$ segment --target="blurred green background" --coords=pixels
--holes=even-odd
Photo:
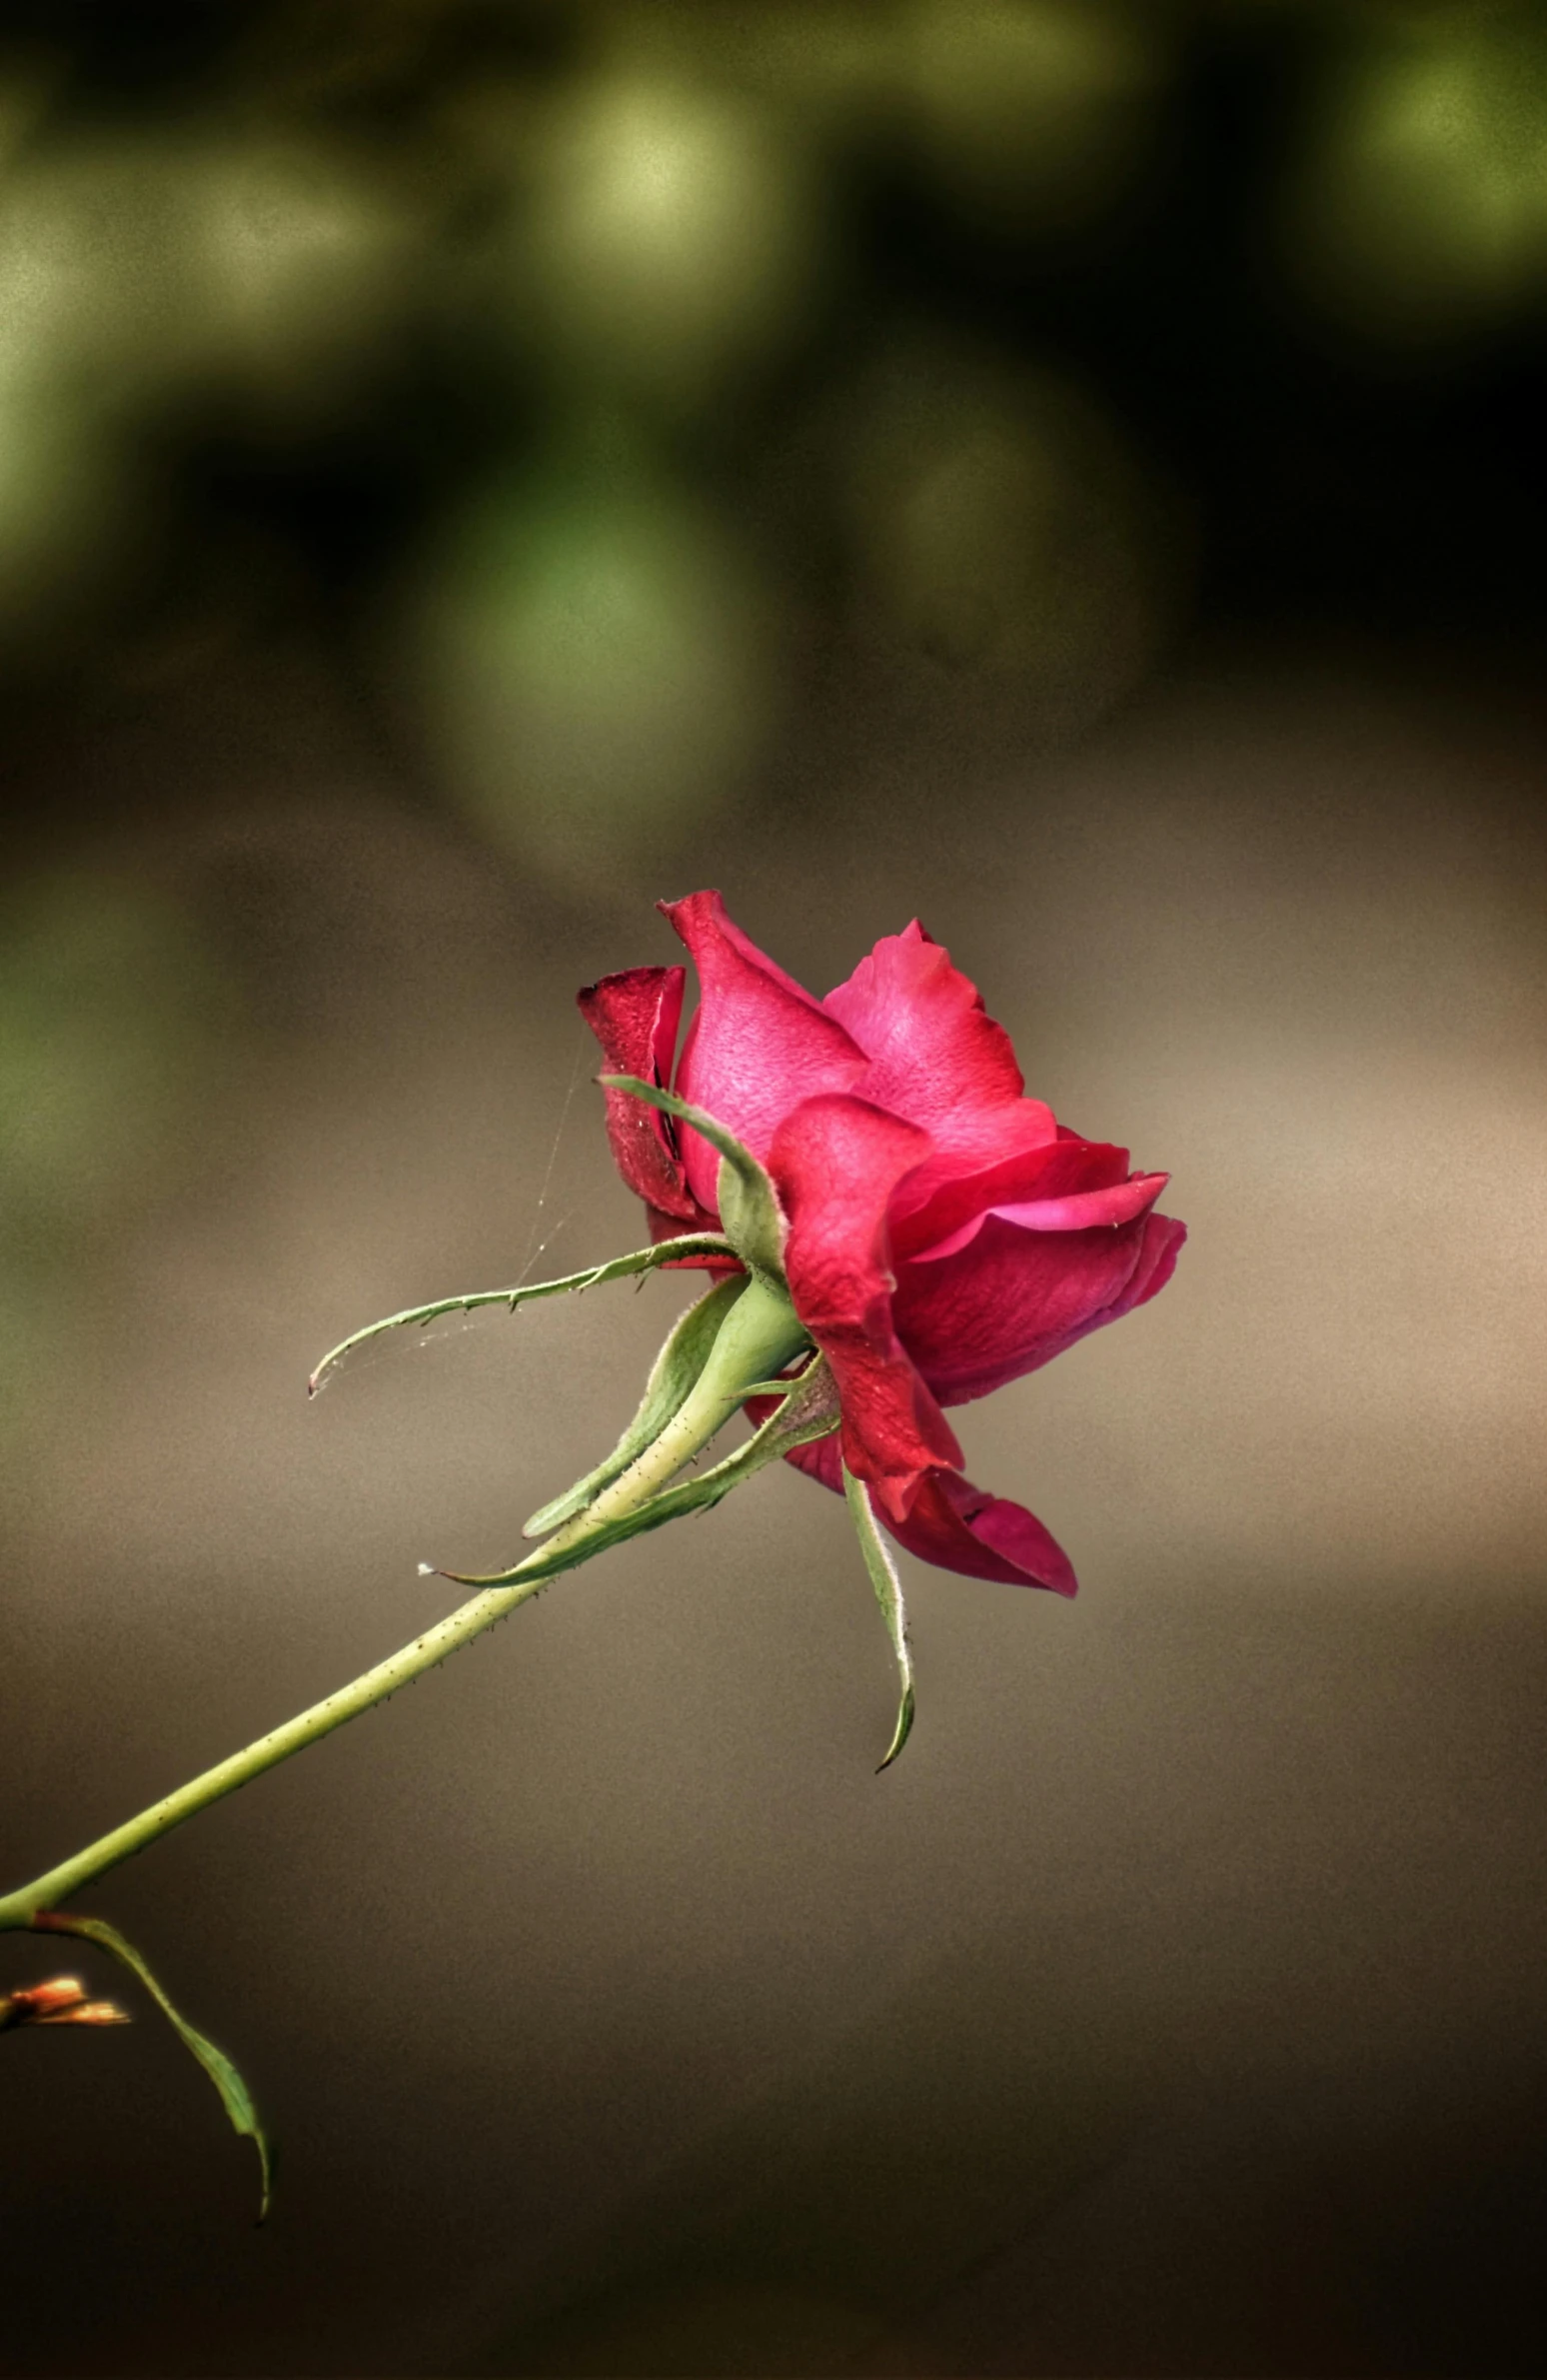
[[[1194,1243],[1160,1304],[966,1418],[973,1471],[1043,1513],[1082,1573],[1073,1610],[911,1568],[923,1719],[901,1767],[877,1782],[887,1665],[839,1510],[791,1476],[586,1574],[426,1688],[163,1845],[98,1895],[253,2073],[288,2157],[271,2230],[244,2230],[247,2167],[159,2032],[7,2039],[0,2365],[18,2373],[1494,2373],[1544,2362],[1533,2267],[1544,2207],[1540,1712],[1544,1530],[1543,404],[1547,365],[1547,19],[1538,5],[1347,0],[331,0],[160,6],[62,0],[0,12],[0,1302],[8,1608],[0,1838],[17,1880],[388,1649],[438,1607],[415,1562],[499,1558],[521,1517],[608,1443],[677,1301],[669,1285],[389,1349],[304,1410],[305,1372],[343,1330],[406,1301],[614,1252],[639,1229],[606,1160],[575,987],[672,951],[651,901],[716,882],[753,936],[818,991],[918,911],[1011,1028],[1033,1092],[1174,1180]],[[53,1967],[15,1938],[0,1988]]]

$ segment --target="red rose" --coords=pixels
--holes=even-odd
[[[660,905],[697,963],[703,995],[672,1076],[687,971],[680,967],[627,970],[581,993],[580,1006],[614,1071],[672,1090],[726,1126],[767,1167],[788,1223],[783,1262],[795,1313],[828,1360],[841,1397],[841,1434],[798,1448],[788,1459],[838,1490],[843,1465],[865,1482],[892,1535],[923,1559],[971,1575],[1075,1591],[1068,1558],[1029,1511],[977,1489],[960,1474],[961,1451],[942,1408],[989,1393],[1153,1296],[1170,1276],[1186,1228],[1152,1210],[1166,1175],[1130,1175],[1126,1151],[1073,1135],[1025,1091],[1007,1035],[985,1015],[980,995],[917,923],[883,941],[826,1000],[816,1001],[756,948],[728,917],[718,892]],[[624,1092],[607,1092],[608,1130],[621,1175],[647,1203],[655,1237],[715,1227],[719,1158],[699,1134]]]

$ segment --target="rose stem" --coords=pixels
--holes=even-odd
[[[383,1701],[518,1608],[550,1581],[544,1576],[486,1589],[355,1680],[209,1769],[0,1902],[0,1930],[21,1930],[201,1810]],[[740,1404],[745,1386],[775,1374],[808,1341],[785,1296],[755,1278],[732,1308],[699,1381],[673,1420],[618,1480],[528,1557],[526,1567],[585,1540],[605,1523],[638,1509],[716,1434]]]

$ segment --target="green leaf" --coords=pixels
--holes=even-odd
[[[569,1545],[554,1548],[550,1561],[541,1551],[514,1568],[491,1574],[440,1573],[456,1583],[477,1588],[498,1588],[520,1580],[535,1583],[583,1563],[604,1550],[679,1517],[711,1507],[751,1475],[797,1446],[829,1434],[839,1423],[837,1391],[824,1357],[818,1354],[787,1388],[781,1404],[744,1446],[703,1473],[659,1493],[637,1509],[601,1524]]]
[[[95,1943],[135,1974],[159,2005],[187,2047],[213,2081],[235,2132],[253,2139],[260,2163],[261,2185],[259,2223],[266,2218],[271,2200],[272,2156],[249,2089],[235,2064],[212,2042],[187,2021],[173,2003],[141,1954],[112,1925],[100,1920],[46,1910],[33,1919],[31,1930],[64,1933]]]
[[[892,1738],[876,1773],[880,1773],[896,1759],[909,1735],[914,1717],[914,1692],[912,1662],[907,1640],[905,1611],[899,1578],[889,1549],[880,1532],[867,1486],[843,1466],[844,1494],[852,1516],[869,1576],[892,1646],[900,1684],[899,1708]]]
[[[424,1325],[448,1313],[502,1304],[513,1310],[527,1302],[565,1292],[580,1291],[690,1257],[710,1254],[732,1259],[737,1252],[722,1232],[684,1234],[555,1280],[450,1297],[390,1315],[354,1333],[334,1347],[317,1366],[309,1380],[308,1395],[315,1395],[330,1370],[355,1348],[388,1331],[413,1325]]]
[[[726,1313],[747,1286],[747,1275],[739,1273],[716,1284],[681,1316],[659,1354],[637,1414],[607,1459],[563,1494],[544,1506],[525,1523],[523,1533],[528,1539],[545,1535],[585,1508],[655,1439],[677,1413],[702,1373]]]
[[[688,1124],[719,1152],[722,1159],[717,1194],[722,1224],[738,1254],[753,1271],[765,1274],[782,1286],[784,1223],[774,1188],[764,1168],[739,1140],[708,1113],[637,1077],[605,1075],[598,1079],[604,1088],[626,1092]]]

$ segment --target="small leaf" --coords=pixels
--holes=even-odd
[[[738,1254],[752,1270],[768,1275],[782,1287],[784,1224],[774,1188],[764,1168],[736,1137],[708,1113],[637,1077],[606,1075],[598,1079],[605,1089],[626,1092],[688,1124],[720,1153],[722,1160],[717,1192],[722,1224]]]
[[[310,1377],[307,1393],[315,1395],[329,1371],[353,1349],[387,1331],[416,1324],[423,1325],[449,1313],[502,1304],[513,1310],[522,1304],[564,1292],[578,1291],[688,1258],[709,1254],[732,1259],[737,1253],[724,1233],[706,1232],[675,1237],[559,1279],[455,1296],[393,1314],[348,1336],[325,1355]]]
[[[901,1689],[898,1712],[892,1739],[876,1773],[880,1773],[896,1759],[908,1737],[914,1718],[914,1689],[911,1657],[907,1640],[905,1611],[900,1582],[890,1551],[878,1528],[868,1488],[843,1465],[843,1486],[869,1576],[892,1645]]]
[[[535,1584],[580,1564],[615,1545],[695,1511],[710,1508],[744,1480],[797,1446],[830,1433],[840,1419],[836,1389],[824,1357],[817,1355],[793,1383],[779,1383],[788,1389],[781,1404],[745,1445],[707,1471],[659,1493],[637,1509],[600,1524],[570,1545],[541,1550],[514,1568],[491,1574],[441,1573],[455,1583],[485,1589],[502,1587],[520,1580]]]
[[[135,1974],[165,2013],[182,2040],[213,2081],[235,2132],[253,2139],[260,2163],[261,2183],[259,2222],[265,2220],[270,2204],[272,2166],[269,2146],[247,2086],[234,2062],[184,2018],[172,2002],[143,1957],[114,1926],[100,1920],[46,1910],[33,1918],[31,1930],[68,1933],[98,1945]]]
[[[726,1313],[747,1286],[747,1275],[739,1273],[719,1282],[682,1315],[666,1341],[650,1374],[645,1396],[632,1422],[606,1460],[562,1495],[545,1505],[526,1522],[523,1533],[528,1539],[545,1535],[591,1504],[663,1430],[679,1410],[702,1373]]]

